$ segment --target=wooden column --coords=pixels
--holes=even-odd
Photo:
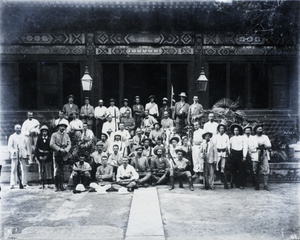
[[[120,63],[119,66],[119,107],[120,107],[123,101],[124,95],[124,68],[123,63]]]

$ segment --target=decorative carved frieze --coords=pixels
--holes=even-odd
[[[165,46],[160,47],[142,46],[135,47],[127,46],[97,46],[96,49],[96,55],[190,55],[194,54],[194,50],[193,47],[187,46],[183,47]]]
[[[78,45],[85,44],[86,40],[85,39],[85,34],[83,33],[25,33],[15,41],[16,40],[12,40],[12,42],[17,42],[20,44],[30,44],[34,45],[36,44],[40,45],[42,44],[46,44],[65,45],[63,44],[70,45],[68,44],[74,45]]]
[[[231,33],[227,33],[225,34],[203,34],[203,40],[202,44],[205,45],[259,45],[296,45],[298,41],[294,38],[286,37],[280,37],[276,34],[275,33],[269,36],[263,36],[255,34],[241,34]],[[197,40],[199,35],[197,35],[196,38]]]
[[[288,46],[280,48],[279,48],[272,46],[203,46],[203,53],[204,55],[213,56],[217,55],[220,56],[241,55],[293,55],[297,54],[297,47]]]
[[[194,45],[194,36],[190,33],[185,33],[169,34],[163,33],[159,34],[145,33],[140,33],[116,34],[112,34],[104,32],[97,32],[95,35],[95,44],[102,45],[128,45],[133,44],[146,45],[150,44],[159,45]]]
[[[53,55],[51,54],[66,55],[82,55],[86,53],[85,46],[43,46],[32,46],[10,45],[8,46],[3,46],[0,50],[0,54],[46,54]]]

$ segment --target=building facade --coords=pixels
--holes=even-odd
[[[75,103],[83,105],[84,96],[89,96],[94,107],[100,98],[104,99],[106,106],[110,97],[115,98],[121,107],[123,98],[129,98],[130,106],[134,104],[134,96],[141,95],[143,105],[147,102],[149,95],[155,94],[159,105],[163,97],[171,98],[171,89],[173,85],[176,102],[179,92],[187,92],[189,103],[194,95],[198,95],[201,103],[205,109],[211,108],[215,102],[222,98],[240,99],[248,115],[256,117],[266,117],[289,120],[293,128],[298,125],[299,89],[299,5],[297,1],[233,1],[228,3],[219,1],[111,1],[110,3],[103,1],[92,3],[81,1],[13,3],[8,1],[2,4],[1,77],[1,103],[2,121],[11,112],[42,111],[55,112],[61,108],[69,94],[76,95]],[[80,79],[83,75],[86,65],[93,80],[93,88],[91,92],[82,91]],[[205,92],[197,92],[195,83],[203,66],[209,82]]]

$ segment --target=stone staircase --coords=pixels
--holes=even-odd
[[[14,132],[14,125],[18,123],[21,124],[27,119],[27,111],[6,111],[4,112],[0,112],[1,119],[0,120],[0,164],[2,168],[0,180],[1,183],[9,183],[10,175],[10,166],[11,162],[9,159],[9,154],[7,148],[8,137]],[[289,162],[274,163],[270,163],[270,182],[300,182],[300,163],[298,157],[299,153],[294,156],[290,156]],[[264,118],[265,130],[268,135],[279,131],[288,133],[297,130],[297,116],[285,117],[287,116],[271,116],[271,115]],[[34,111],[34,116],[42,125],[45,124],[49,126],[52,120],[58,116],[58,110],[45,110],[43,111]],[[38,182],[38,168],[37,164],[27,165],[28,175],[28,182]],[[71,171],[70,166],[66,166],[66,172],[65,179],[67,182]],[[261,114],[256,116],[255,114],[252,116],[248,115],[250,119],[257,119]],[[299,148],[297,152],[300,152]]]
[[[7,142],[10,135],[14,133],[14,126],[17,124],[22,124],[27,118],[27,111],[0,111],[0,145],[7,145]],[[58,117],[58,110],[44,110],[42,111],[33,111],[34,115],[35,116],[33,117],[39,121],[41,125],[45,124],[49,126],[52,119],[54,119]]]
[[[14,133],[14,126],[17,124],[22,124],[27,118],[27,111],[1,111],[0,114],[1,117],[0,122],[0,164],[2,167],[1,173],[0,182],[5,183],[9,183],[10,177],[11,165],[11,161],[9,158],[9,153],[7,148],[8,140],[9,136]],[[36,119],[39,121],[41,125],[46,124],[48,127],[53,118],[57,117],[58,113],[58,110],[52,111],[54,110],[47,110],[45,111],[33,111],[35,120]],[[31,164],[27,165],[28,177],[28,182],[38,182],[38,168],[37,164]]]

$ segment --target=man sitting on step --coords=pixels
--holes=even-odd
[[[143,149],[142,145],[135,148],[136,154],[133,158],[131,162],[132,165],[136,170],[139,175],[140,179],[137,180],[138,187],[139,186],[143,186],[148,187],[149,185],[148,183],[151,179],[151,174],[150,167],[148,162],[148,158],[142,155]]]
[[[153,178],[155,182],[151,184],[153,185],[153,186],[161,184],[165,182],[166,180],[170,175],[170,166],[169,162],[165,156],[164,157],[165,149],[165,148],[160,146],[158,147],[156,147],[154,151],[155,157],[153,158],[151,162],[152,178]]]

